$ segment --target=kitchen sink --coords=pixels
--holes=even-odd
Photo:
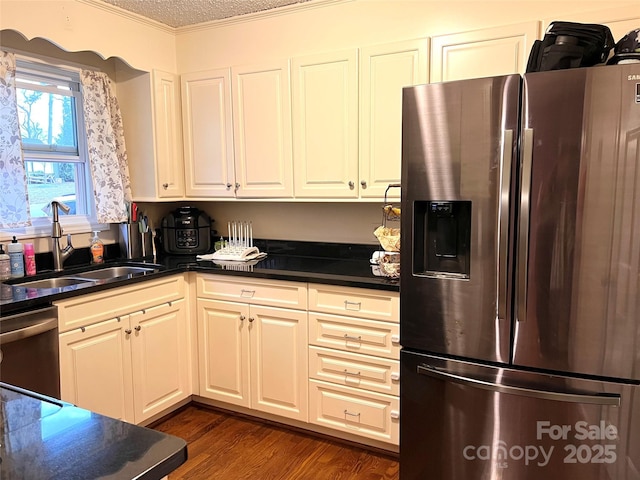
[[[23,282],[19,283],[20,286],[28,288],[41,289],[49,289],[60,288],[88,283],[92,283],[92,281],[88,279],[79,278],[63,277],[56,277],[58,278],[53,278],[38,280],[37,281]]]
[[[152,267],[126,266],[113,266],[80,273],[74,273],[72,277],[90,280],[101,280],[110,279],[145,273],[154,272],[156,269]]]

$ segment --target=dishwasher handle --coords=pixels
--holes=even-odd
[[[32,337],[58,328],[58,322],[57,318],[50,318],[27,326],[6,332],[0,334],[0,345],[6,344]]]

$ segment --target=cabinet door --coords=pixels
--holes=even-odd
[[[237,188],[236,197],[293,197],[293,180],[289,70],[288,60],[278,63],[232,68],[233,88],[233,106],[235,161]]]
[[[153,74],[154,92],[154,116],[155,128],[157,197],[162,198],[179,198],[184,196],[184,174],[180,98],[180,85],[178,76],[170,73],[154,70]]]
[[[359,140],[360,196],[364,198],[384,198],[385,190],[389,184],[400,183],[401,163],[402,88],[428,82],[428,39],[419,39],[368,47],[361,49],[360,67],[360,133]],[[389,192],[399,198],[399,188]]]
[[[251,376],[251,408],[307,422],[308,387],[307,328],[307,312],[251,305],[250,310]]]
[[[357,53],[356,49],[338,52],[293,58],[292,64],[293,155],[294,159],[294,192],[296,197],[358,198],[358,118]]]
[[[539,22],[533,21],[522,23],[447,35],[432,37],[430,79],[432,83],[437,82],[511,74],[525,72],[529,54],[532,45],[539,35]]]
[[[59,335],[60,347],[61,395],[63,400],[100,414],[130,422],[134,421],[130,347],[128,339],[129,323],[128,315],[67,332]]]
[[[184,300],[179,300],[134,313],[130,317],[132,333],[131,338],[133,373],[135,421],[139,423],[186,398],[191,394],[190,369],[189,327],[185,310]]]
[[[183,75],[181,80],[186,188],[186,196],[199,197],[234,197],[235,179],[233,161],[233,144],[230,69],[215,70]]]
[[[248,324],[249,310],[247,305],[213,300],[198,299],[198,348],[200,388],[200,395],[204,397],[246,407],[250,407],[249,386],[249,345]]]

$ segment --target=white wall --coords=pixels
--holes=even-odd
[[[45,38],[69,52],[95,51],[103,58],[117,57],[137,69],[147,71],[155,68],[176,73],[186,73],[221,67],[254,63],[258,60],[288,58],[298,55],[453,33],[538,19],[544,29],[553,19],[600,23],[614,21],[611,26],[616,39],[635,27],[640,14],[638,1],[614,1],[604,2],[567,0],[546,1],[514,0],[505,1],[411,0],[317,0],[268,13],[263,13],[175,30],[108,6],[95,0],[0,0],[0,29],[18,30],[26,39]],[[371,231],[381,223],[381,203],[198,202],[194,204],[206,211],[216,220],[218,228],[224,230],[227,220],[252,220],[257,237],[279,239],[330,241],[350,243],[377,243]],[[144,206],[156,223],[178,204],[159,203]],[[629,22],[619,21],[628,13]],[[121,70],[120,62],[116,62],[116,71]]]
[[[256,16],[255,20],[242,22],[237,20],[221,21],[214,25],[189,27],[179,30],[176,38],[178,73],[183,73],[256,62],[256,58],[275,59],[352,47],[359,47],[407,39],[448,34],[534,20],[546,21],[550,18],[558,20],[569,20],[587,17],[607,19],[608,14],[602,10],[626,8],[630,18],[640,18],[640,6],[637,1],[613,1],[603,2],[567,0],[547,1],[513,0],[506,1],[412,0],[352,0],[335,2],[311,2],[277,15]]]
[[[119,57],[136,69],[149,71],[154,68],[176,72],[175,31],[158,23],[145,20],[104,3],[93,0],[0,0],[0,31],[7,29],[16,30],[29,40],[38,37],[47,39],[68,52],[92,51],[98,53],[102,58]]]

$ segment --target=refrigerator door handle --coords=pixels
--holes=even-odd
[[[518,322],[524,321],[526,317],[526,308],[528,248],[528,235],[530,211],[530,201],[532,168],[533,146],[533,129],[528,128],[524,129],[522,138],[523,144],[521,189],[518,236],[518,249],[517,256],[518,266],[517,289],[517,311],[516,318]]]
[[[619,394],[590,394],[561,392],[542,390],[503,384],[498,384],[481,380],[458,375],[443,371],[435,367],[420,365],[417,368],[417,373],[468,386],[500,393],[519,395],[540,399],[573,403],[592,404],[608,406],[620,406],[621,398]]]
[[[513,130],[503,130],[502,170],[499,220],[498,230],[499,234],[497,247],[498,263],[498,269],[497,303],[497,316],[498,320],[505,320],[507,315],[507,293],[508,283],[507,268],[508,246],[509,204],[509,197],[511,177],[511,171],[514,133]]]

